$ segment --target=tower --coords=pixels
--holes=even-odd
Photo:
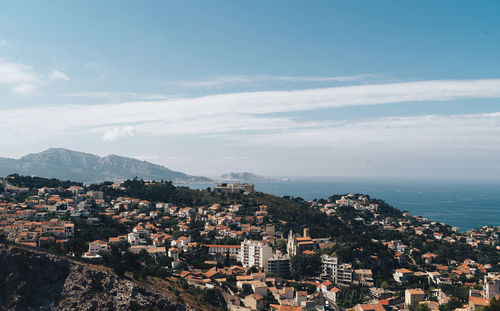
[[[296,255],[296,254],[295,235],[291,229],[288,236],[287,247],[287,251],[290,256]]]

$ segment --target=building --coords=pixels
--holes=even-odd
[[[132,246],[139,245],[141,241],[139,234],[134,232],[132,232],[127,234],[127,242]]]
[[[246,296],[244,299],[244,303],[245,305],[253,310],[261,310],[265,309],[264,299],[262,295],[258,294],[253,294]]]
[[[340,265],[337,257],[326,255],[322,255],[321,258],[322,265],[321,272],[321,276],[323,279],[327,279],[332,281],[337,284],[345,285],[349,285],[353,282],[353,278],[354,272],[351,265],[346,263]]]
[[[294,256],[302,253],[307,250],[312,251],[315,249],[316,245],[315,241],[309,236],[309,229],[304,227],[303,237],[297,237],[291,229],[288,236],[287,247],[287,251],[290,256]]]
[[[337,273],[338,262],[338,258],[336,257],[326,255],[322,255],[321,258],[322,266],[321,273],[321,277],[326,279],[335,280]]]
[[[359,304],[353,307],[353,310],[358,311],[385,311],[385,309],[381,304],[377,303],[373,304]]]
[[[109,246],[107,242],[99,240],[94,241],[89,243],[88,253],[89,253],[93,255],[99,254],[101,252],[105,252],[109,251]]]
[[[406,289],[405,292],[405,304],[409,306],[414,306],[418,304],[420,302],[425,300],[425,294],[423,290],[421,289]]]
[[[290,259],[288,255],[274,254],[276,255],[274,255],[268,259],[267,266],[267,272],[269,273],[273,273],[274,275],[286,278],[289,277],[290,271]]]
[[[369,269],[355,269],[353,277],[354,283],[366,286],[373,286],[374,284],[372,273],[373,272]]]
[[[254,184],[250,183],[223,183],[219,185],[217,185],[213,190],[217,193],[231,194],[240,193],[253,193],[254,191]]]
[[[413,273],[411,270],[410,270],[403,268],[396,270],[393,275],[394,280],[400,284],[405,283],[408,277],[414,274]]]
[[[344,263],[337,266],[337,273],[335,279],[335,283],[344,285],[348,285],[352,283],[353,281],[353,270],[351,264]]]
[[[104,195],[102,191],[89,191],[88,190],[87,195],[95,200],[102,200],[104,197]]]
[[[484,276],[484,291],[483,296],[488,299],[490,299],[500,294],[500,275],[492,273],[488,273],[488,274]]]
[[[208,251],[210,255],[220,254],[223,255],[229,254],[231,256],[238,256],[241,246],[239,245],[212,245],[206,244],[201,246],[203,246],[208,247]]]
[[[261,241],[245,240],[241,245],[240,252],[238,256],[238,259],[242,264],[244,268],[248,268],[254,266],[260,268],[267,268],[268,259],[272,256],[273,252],[271,247]]]
[[[471,296],[469,298],[469,310],[477,310],[485,307],[489,305],[489,299],[481,297],[477,297]]]

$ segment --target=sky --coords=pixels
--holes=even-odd
[[[53,147],[65,148],[101,155],[115,154],[137,158],[195,175],[216,176],[231,171],[248,171],[268,176],[329,176],[487,179],[500,179],[500,1],[490,1],[125,1],[0,1],[0,157],[16,158]]]

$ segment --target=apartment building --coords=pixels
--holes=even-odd
[[[266,244],[261,241],[246,240],[241,243],[240,253],[239,253],[238,259],[242,264],[244,268],[248,268],[254,266],[260,268],[267,268],[268,259],[273,255],[272,247]]]

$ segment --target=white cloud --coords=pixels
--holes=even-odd
[[[11,86],[13,91],[17,93],[27,93],[36,90],[41,81],[39,76],[35,73],[32,67],[21,63],[9,62],[5,60],[0,58],[0,83],[5,84]]]
[[[71,93],[61,94],[60,96],[64,97],[73,98],[80,98],[95,99],[113,101],[119,101],[142,100],[164,100],[177,98],[176,96],[160,94],[139,93],[131,92],[75,92]]]
[[[69,77],[65,74],[57,70],[53,70],[50,74],[44,75],[37,73],[31,66],[21,63],[10,61],[0,58],[0,84],[4,84],[11,88],[12,92],[20,94],[28,94],[36,92],[38,89],[49,81],[56,80],[69,80]]]
[[[58,70],[53,70],[48,76],[49,80],[58,80],[69,81],[70,79],[66,74]]]
[[[4,47],[8,45],[8,41],[4,39],[3,39],[1,40],[0,41],[0,47]]]
[[[115,141],[119,139],[133,136],[135,134],[135,130],[134,127],[130,126],[124,126],[122,127],[115,127],[111,128],[108,130],[103,134],[102,139],[104,142],[108,142]]]
[[[380,78],[380,75],[368,74],[361,74],[359,75],[330,77],[312,76],[283,76],[261,75],[228,75],[212,76],[205,79],[197,80],[174,81],[165,83],[166,85],[187,88],[214,88],[226,86],[248,84],[256,84],[277,82],[278,83],[316,82],[346,82],[365,81],[371,79]]]
[[[410,117],[406,118],[344,121],[298,121],[291,116],[267,115],[273,113],[308,111],[347,106],[378,105],[389,103],[450,100],[468,98],[500,98],[500,79],[485,80],[462,80],[410,82],[289,91],[254,92],[213,95],[195,98],[180,98],[167,100],[91,105],[51,106],[0,110],[0,131],[12,134],[5,136],[14,139],[19,131],[24,131],[26,135],[43,138],[58,135],[67,135],[97,133],[102,136],[102,141],[111,141],[137,134],[152,136],[196,135],[217,137],[256,144],[272,144],[290,146],[333,144],[351,141],[350,145],[381,141],[397,143],[405,139],[409,142],[416,141],[423,143],[427,139],[445,144],[462,143],[470,136],[470,143],[487,148],[500,137],[499,114],[446,117],[442,116]],[[257,135],[257,131],[265,131],[265,135]],[[434,135],[440,138],[427,138]]]
[[[324,146],[334,146],[341,149],[346,148],[354,148],[358,150],[374,150],[378,149],[405,150],[418,153],[433,150],[460,150],[477,148],[483,150],[493,150],[500,151],[500,113],[489,113],[485,114],[447,115],[429,115],[405,117],[390,117],[361,120],[339,121],[327,121],[308,126],[298,126],[287,131],[278,131],[271,133],[262,133],[239,135],[228,135],[224,137],[243,144],[293,147]]]

